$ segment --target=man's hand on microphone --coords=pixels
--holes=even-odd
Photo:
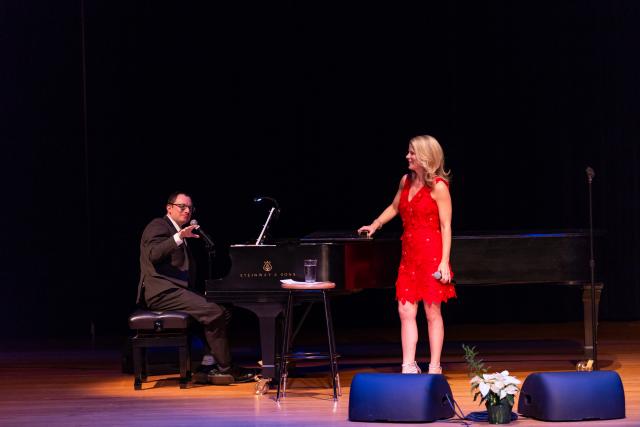
[[[180,230],[179,234],[180,238],[180,239],[191,238],[200,238],[200,236],[199,235],[194,233],[194,229],[198,229],[199,225],[195,224],[197,225],[191,225]]]

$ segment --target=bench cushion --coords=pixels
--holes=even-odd
[[[129,317],[129,325],[131,329],[140,330],[150,330],[179,329],[187,329],[189,324],[190,317],[187,313],[176,311],[154,311],[138,310]]]

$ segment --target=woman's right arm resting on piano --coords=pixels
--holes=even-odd
[[[401,178],[400,182],[399,187],[391,204],[385,208],[385,210],[369,225],[363,226],[358,229],[358,233],[366,232],[370,238],[376,231],[381,229],[384,224],[385,224],[395,217],[398,213],[398,207],[402,190],[406,179],[406,175]]]

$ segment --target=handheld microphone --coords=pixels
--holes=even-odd
[[[441,271],[437,271],[433,273],[432,276],[434,279],[439,280],[442,278],[442,274],[439,272]],[[456,283],[456,281],[452,279],[451,278],[450,283],[453,285],[457,284]]]
[[[193,218],[190,222],[191,227],[192,226],[196,226],[193,231],[194,234],[197,234],[202,237],[207,245],[213,247],[214,245],[213,241],[203,229],[198,225],[198,221],[194,219]]]

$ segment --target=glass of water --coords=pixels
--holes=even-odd
[[[305,282],[316,282],[317,263],[317,259],[305,259],[304,262],[304,274]]]

